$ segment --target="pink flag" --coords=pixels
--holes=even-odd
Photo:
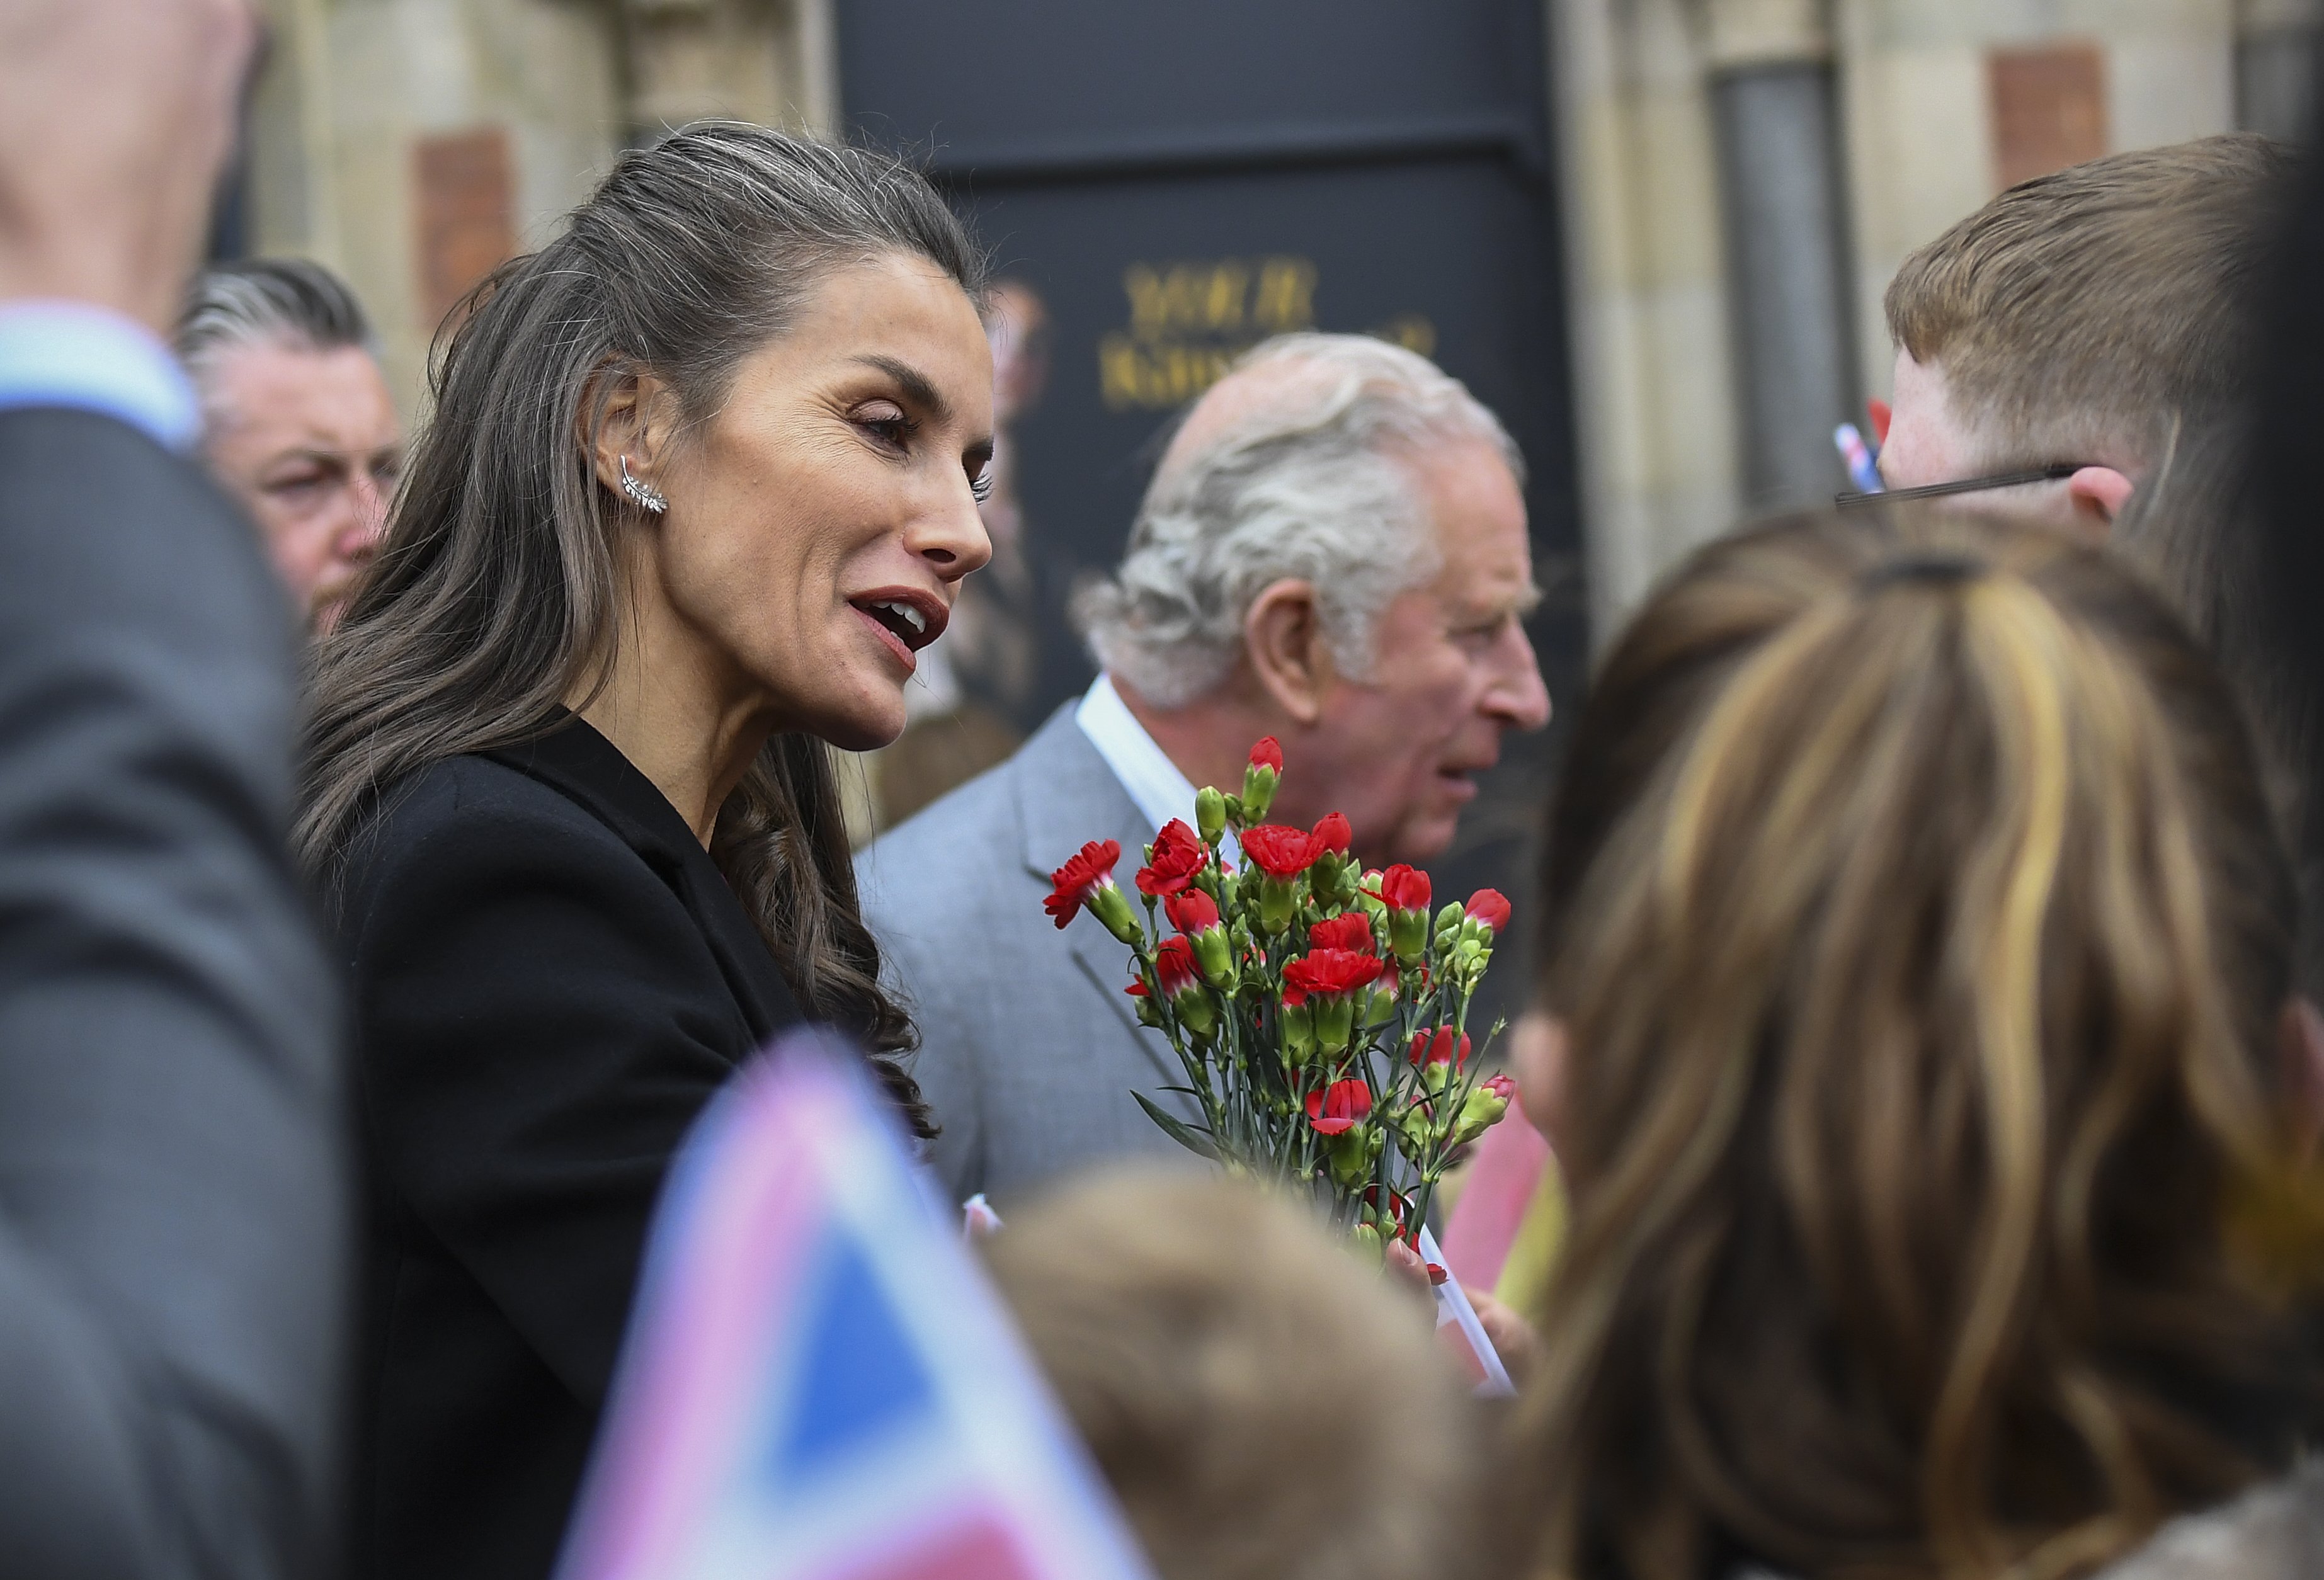
[[[706,1115],[674,1168],[656,1225],[607,1419],[558,1573],[566,1580],[1151,1580],[1133,1538],[946,1215],[936,1212],[893,1123],[845,1048],[817,1033],[797,1033],[739,1074]]]

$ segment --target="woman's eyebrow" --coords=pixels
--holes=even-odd
[[[953,414],[951,406],[930,380],[911,365],[898,359],[880,354],[865,354],[853,359],[858,363],[881,371],[895,381],[908,399],[923,409],[932,419],[940,424],[948,421]]]

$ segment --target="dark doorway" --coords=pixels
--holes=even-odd
[[[1019,688],[1002,703],[1028,729],[1093,675],[1064,611],[1077,579],[1114,564],[1167,424],[1238,351],[1276,331],[1306,327],[1377,333],[1429,354],[1499,413],[1526,454],[1536,572],[1550,594],[1534,634],[1561,715],[1577,701],[1586,652],[1561,262],[1550,170],[1542,0],[894,0],[839,7],[843,103],[857,135],[918,149],[976,225],[1023,315],[1019,396],[1007,420],[1025,565],[1017,595],[1032,631]],[[1443,892],[1489,883],[1530,899],[1532,835],[1555,751],[1549,733],[1514,740],[1435,875]],[[1495,974],[1504,1003],[1523,990],[1521,955]]]

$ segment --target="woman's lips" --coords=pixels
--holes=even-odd
[[[907,676],[917,672],[917,656],[910,648],[881,621],[861,608],[851,603],[850,610],[863,626],[872,632],[901,666]]]

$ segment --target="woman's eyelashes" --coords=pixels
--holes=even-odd
[[[852,417],[856,425],[873,436],[881,447],[901,456],[909,453],[913,437],[922,426],[891,403],[881,401],[856,411]],[[973,500],[980,504],[990,501],[994,486],[991,464],[989,455],[968,473]]]
[[[873,408],[856,416],[858,425],[872,434],[885,447],[900,454],[908,450],[911,438],[920,425],[892,408]]]

